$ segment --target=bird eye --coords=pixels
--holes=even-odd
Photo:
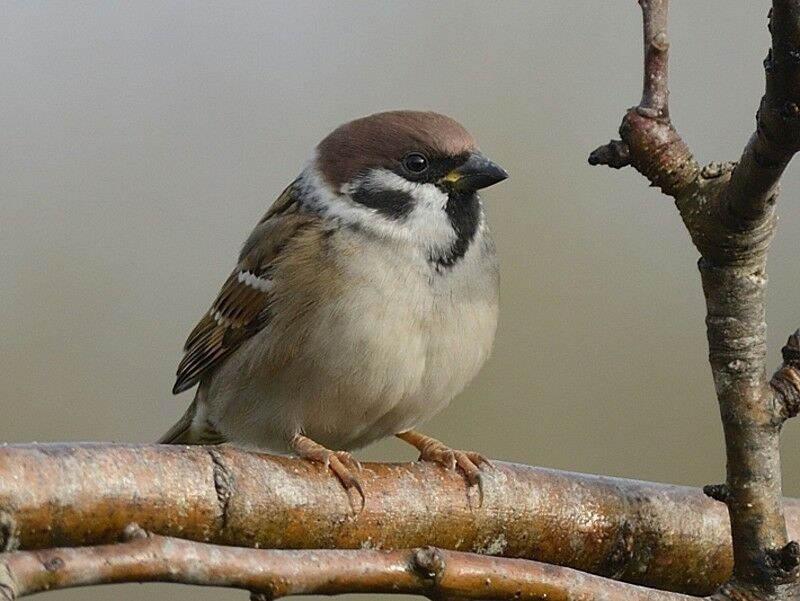
[[[403,163],[407,170],[414,173],[420,173],[424,171],[428,168],[428,159],[423,154],[416,152],[412,152],[405,156]]]

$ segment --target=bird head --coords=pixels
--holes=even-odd
[[[463,255],[483,220],[477,191],[506,179],[508,174],[479,150],[476,141],[458,122],[442,114],[418,111],[388,111],[354,120],[337,128],[319,143],[309,169],[312,174],[309,193],[315,197],[313,203],[323,212],[348,224],[357,226],[422,247],[434,258],[450,258],[453,253]]]

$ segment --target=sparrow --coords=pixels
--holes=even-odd
[[[349,494],[355,490],[366,500],[358,475],[360,466],[349,452],[392,434],[418,448],[421,459],[462,471],[470,485],[481,484],[481,468],[489,462],[479,453],[457,451],[413,429],[445,407],[470,382],[490,355],[498,317],[498,261],[478,191],[506,179],[508,174],[479,150],[474,139],[456,120],[434,112],[392,111],[375,114],[341,125],[320,142],[298,177],[282,192],[243,244],[237,264],[208,311],[188,336],[172,393],[198,388],[186,413],[158,442],[173,444],[233,444],[241,447],[288,453],[322,464],[336,476]]]

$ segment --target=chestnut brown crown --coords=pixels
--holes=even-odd
[[[389,165],[412,152],[420,152],[432,157],[451,157],[468,154],[477,150],[476,141],[462,125],[450,117],[435,112],[398,110],[378,113],[351,121],[338,127],[317,145],[319,168],[328,183],[337,189],[343,184],[350,182],[355,175],[367,169]]]

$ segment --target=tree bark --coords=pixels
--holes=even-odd
[[[197,585],[242,588],[252,592],[251,600],[264,601],[296,594],[387,593],[406,593],[423,595],[433,599],[536,599],[544,601],[591,601],[601,598],[612,598],[618,601],[691,601],[694,597],[623,584],[567,568],[523,560],[500,558],[430,548],[394,551],[360,550],[314,550],[300,551],[247,549],[195,543],[184,540],[151,535],[134,526],[127,529],[129,542],[97,547],[56,549],[0,555],[0,601],[12,601],[22,596],[48,590],[88,585],[127,582],[178,582]]]
[[[704,595],[728,579],[733,566],[725,507],[706,497],[699,489],[569,473],[498,462],[486,472],[484,502],[478,507],[476,494],[460,476],[428,463],[365,464],[362,473],[367,500],[364,510],[354,516],[348,498],[336,481],[319,467],[297,459],[252,453],[229,447],[191,447],[148,445],[75,444],[71,445],[11,445],[0,447],[0,532],[5,532],[5,548],[32,549],[112,543],[131,521],[157,534],[228,545],[269,548],[403,549],[427,546],[543,561],[651,587]],[[800,500],[786,500],[791,533],[800,536]]]
[[[673,199],[700,255],[699,267],[706,301],[709,356],[726,441],[727,473],[725,484],[706,487],[709,494],[727,505],[731,521],[734,555],[734,578],[718,593],[725,598],[770,599],[800,595],[798,572],[800,546],[788,538],[781,493],[780,432],[783,421],[796,413],[799,383],[797,357],[787,359],[787,349],[797,346],[797,334],[784,350],[785,363],[770,383],[766,374],[766,261],[777,222],[775,210],[779,178],[800,145],[800,4],[797,0],[773,0],[770,16],[771,48],[765,61],[766,91],[759,108],[756,129],[737,164],[711,164],[701,170],[671,122],[669,114],[667,72],[668,59],[667,16],[668,0],[640,0],[644,25],[644,91],[640,104],[627,112],[620,128],[621,138],[591,153],[589,163],[618,167],[629,163]]]

